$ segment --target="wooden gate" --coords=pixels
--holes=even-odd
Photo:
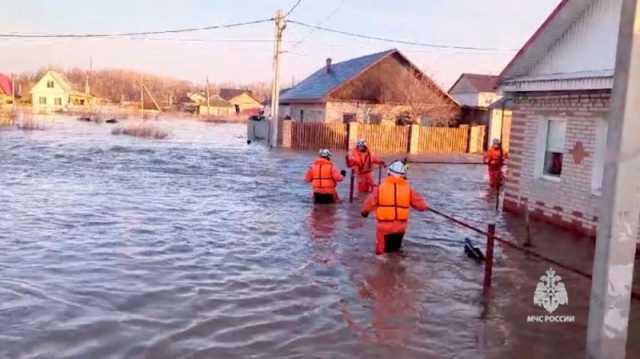
[[[347,125],[340,123],[307,123],[291,122],[291,147],[295,149],[308,150],[317,150],[322,148],[326,148],[336,150],[346,150],[348,140]]]
[[[467,127],[454,128],[438,127],[419,127],[418,152],[421,153],[463,153],[467,152],[469,133],[469,128]]]
[[[384,153],[404,153],[408,152],[410,127],[404,126],[392,126],[378,125],[360,124],[358,131],[358,138],[363,138],[367,141],[368,147],[377,152]]]

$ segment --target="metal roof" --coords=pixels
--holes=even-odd
[[[471,86],[475,88],[477,92],[495,92],[497,87],[498,77],[497,75],[477,74],[467,73],[463,73],[454,84],[450,87],[449,93],[451,93],[461,80],[466,79]]]
[[[321,101],[331,92],[342,84],[352,79],[373,65],[390,55],[398,51],[393,49],[382,52],[372,54],[337,63],[331,65],[331,71],[327,71],[326,65],[315,72],[300,83],[286,91],[279,100],[282,102],[296,102],[305,101],[314,102]]]

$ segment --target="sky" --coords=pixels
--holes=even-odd
[[[329,56],[335,62],[393,48],[399,49],[416,65],[446,89],[462,72],[498,74],[550,13],[560,0],[312,0],[303,0],[288,19],[355,33],[400,40],[456,46],[494,48],[499,51],[478,51],[428,48],[356,38],[309,29],[295,24],[288,24],[284,32],[281,81],[285,86],[300,81],[323,65]],[[274,27],[273,22],[241,27],[180,34],[159,35],[129,38],[87,39],[0,39],[0,74],[39,69],[48,66],[88,68],[91,60],[94,68],[126,68],[204,83],[207,77],[213,82],[234,82],[240,84],[260,81],[271,82]],[[277,9],[289,10],[297,0],[185,0],[179,1],[155,0],[65,1],[24,0],[4,2],[0,14],[0,33],[64,34],[140,32],[235,23],[273,17]]]

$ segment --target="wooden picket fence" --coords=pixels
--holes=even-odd
[[[406,126],[388,126],[382,125],[360,124],[358,130],[358,138],[363,138],[371,149],[377,152],[388,153],[406,153],[409,148],[409,143],[410,127]]]
[[[451,128],[438,127],[420,127],[418,137],[418,153],[464,153],[468,151],[469,131],[468,127]]]
[[[470,146],[470,133],[476,134],[472,139],[474,143],[483,140],[475,138],[480,134],[484,137],[484,128],[476,128],[462,127],[456,128],[434,127],[374,125],[366,124],[354,124],[348,125],[340,123],[303,123],[288,121],[283,127],[281,144],[286,147],[302,150],[317,150],[321,148],[327,148],[335,150],[347,150],[350,145],[354,147],[356,139],[364,138],[372,150],[381,153],[406,153],[412,150],[416,153],[465,153],[478,145]]]
[[[308,150],[317,150],[321,148],[327,148],[337,150],[344,150],[348,145],[348,134],[347,125],[340,123],[307,123],[291,122],[291,147],[295,149]]]

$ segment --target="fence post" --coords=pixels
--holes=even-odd
[[[489,224],[487,234],[486,253],[485,268],[483,290],[485,296],[488,295],[492,284],[492,274],[494,255],[495,233],[496,224]]]
[[[284,120],[282,123],[282,147],[287,148],[291,148],[292,146],[292,125],[290,120]]]
[[[420,126],[415,124],[410,126],[409,133],[409,154],[417,154],[419,151]]]
[[[354,194],[354,179],[355,181],[354,175],[354,171],[353,169],[349,172],[351,172],[350,179],[350,187],[349,198],[349,202],[351,203],[353,202]]]
[[[349,125],[349,136],[348,140],[349,144],[347,151],[355,147],[355,145],[357,142],[359,134],[359,130],[360,124],[356,122],[350,122]]]

